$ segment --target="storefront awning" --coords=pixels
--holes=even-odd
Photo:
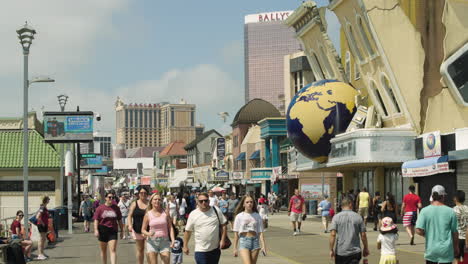
[[[452,161],[468,160],[468,149],[462,149],[464,150],[449,151],[448,156],[449,156],[449,160]]]
[[[246,153],[245,152],[241,152],[237,157],[236,160],[238,161],[245,160],[245,157]]]
[[[249,159],[251,160],[260,159],[260,150],[256,150],[258,151],[253,152]]]
[[[437,174],[442,173],[452,172],[454,170],[450,170],[448,160],[448,156],[443,156],[439,157],[435,157],[423,159],[408,161],[403,163],[402,168],[402,177],[420,177],[433,175]]]

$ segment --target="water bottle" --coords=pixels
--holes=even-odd
[[[368,259],[367,258],[363,258],[363,262],[361,263],[365,264],[368,264]]]

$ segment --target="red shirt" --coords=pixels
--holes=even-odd
[[[19,228],[20,232],[21,230],[21,224],[18,220],[14,220],[11,225],[11,230],[12,234],[17,234],[16,229],[17,228]]]
[[[47,208],[45,206],[41,206],[39,210],[39,211],[41,214],[40,220],[42,220],[38,223],[41,225],[49,226],[48,225],[49,213]]]
[[[104,226],[114,229],[116,231],[118,231],[118,226],[117,221],[121,220],[122,218],[121,212],[118,206],[113,204],[110,206],[103,204],[96,209],[94,216],[94,220],[98,220],[98,224]]]
[[[291,197],[290,202],[290,207],[292,212],[299,214],[303,213],[302,209],[303,207],[304,202],[305,202],[303,197],[301,195],[297,196],[295,195]]]
[[[405,204],[405,212],[413,212],[417,211],[418,207],[418,203],[421,203],[421,200],[419,196],[415,194],[411,193],[407,194],[406,194],[403,199],[403,203]]]

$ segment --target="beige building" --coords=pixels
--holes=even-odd
[[[116,144],[124,144],[126,149],[142,147],[164,146],[172,142],[177,141],[190,142],[196,138],[196,133],[195,116],[196,106],[192,104],[188,104],[183,100],[178,104],[161,103],[157,104],[125,104],[119,97],[115,103],[116,119]]]

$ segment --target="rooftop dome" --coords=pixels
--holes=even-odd
[[[261,120],[268,117],[281,117],[281,114],[277,108],[273,105],[265,100],[257,98],[250,101],[242,107],[237,113],[231,125],[233,127],[239,124],[252,124],[256,123]]]

